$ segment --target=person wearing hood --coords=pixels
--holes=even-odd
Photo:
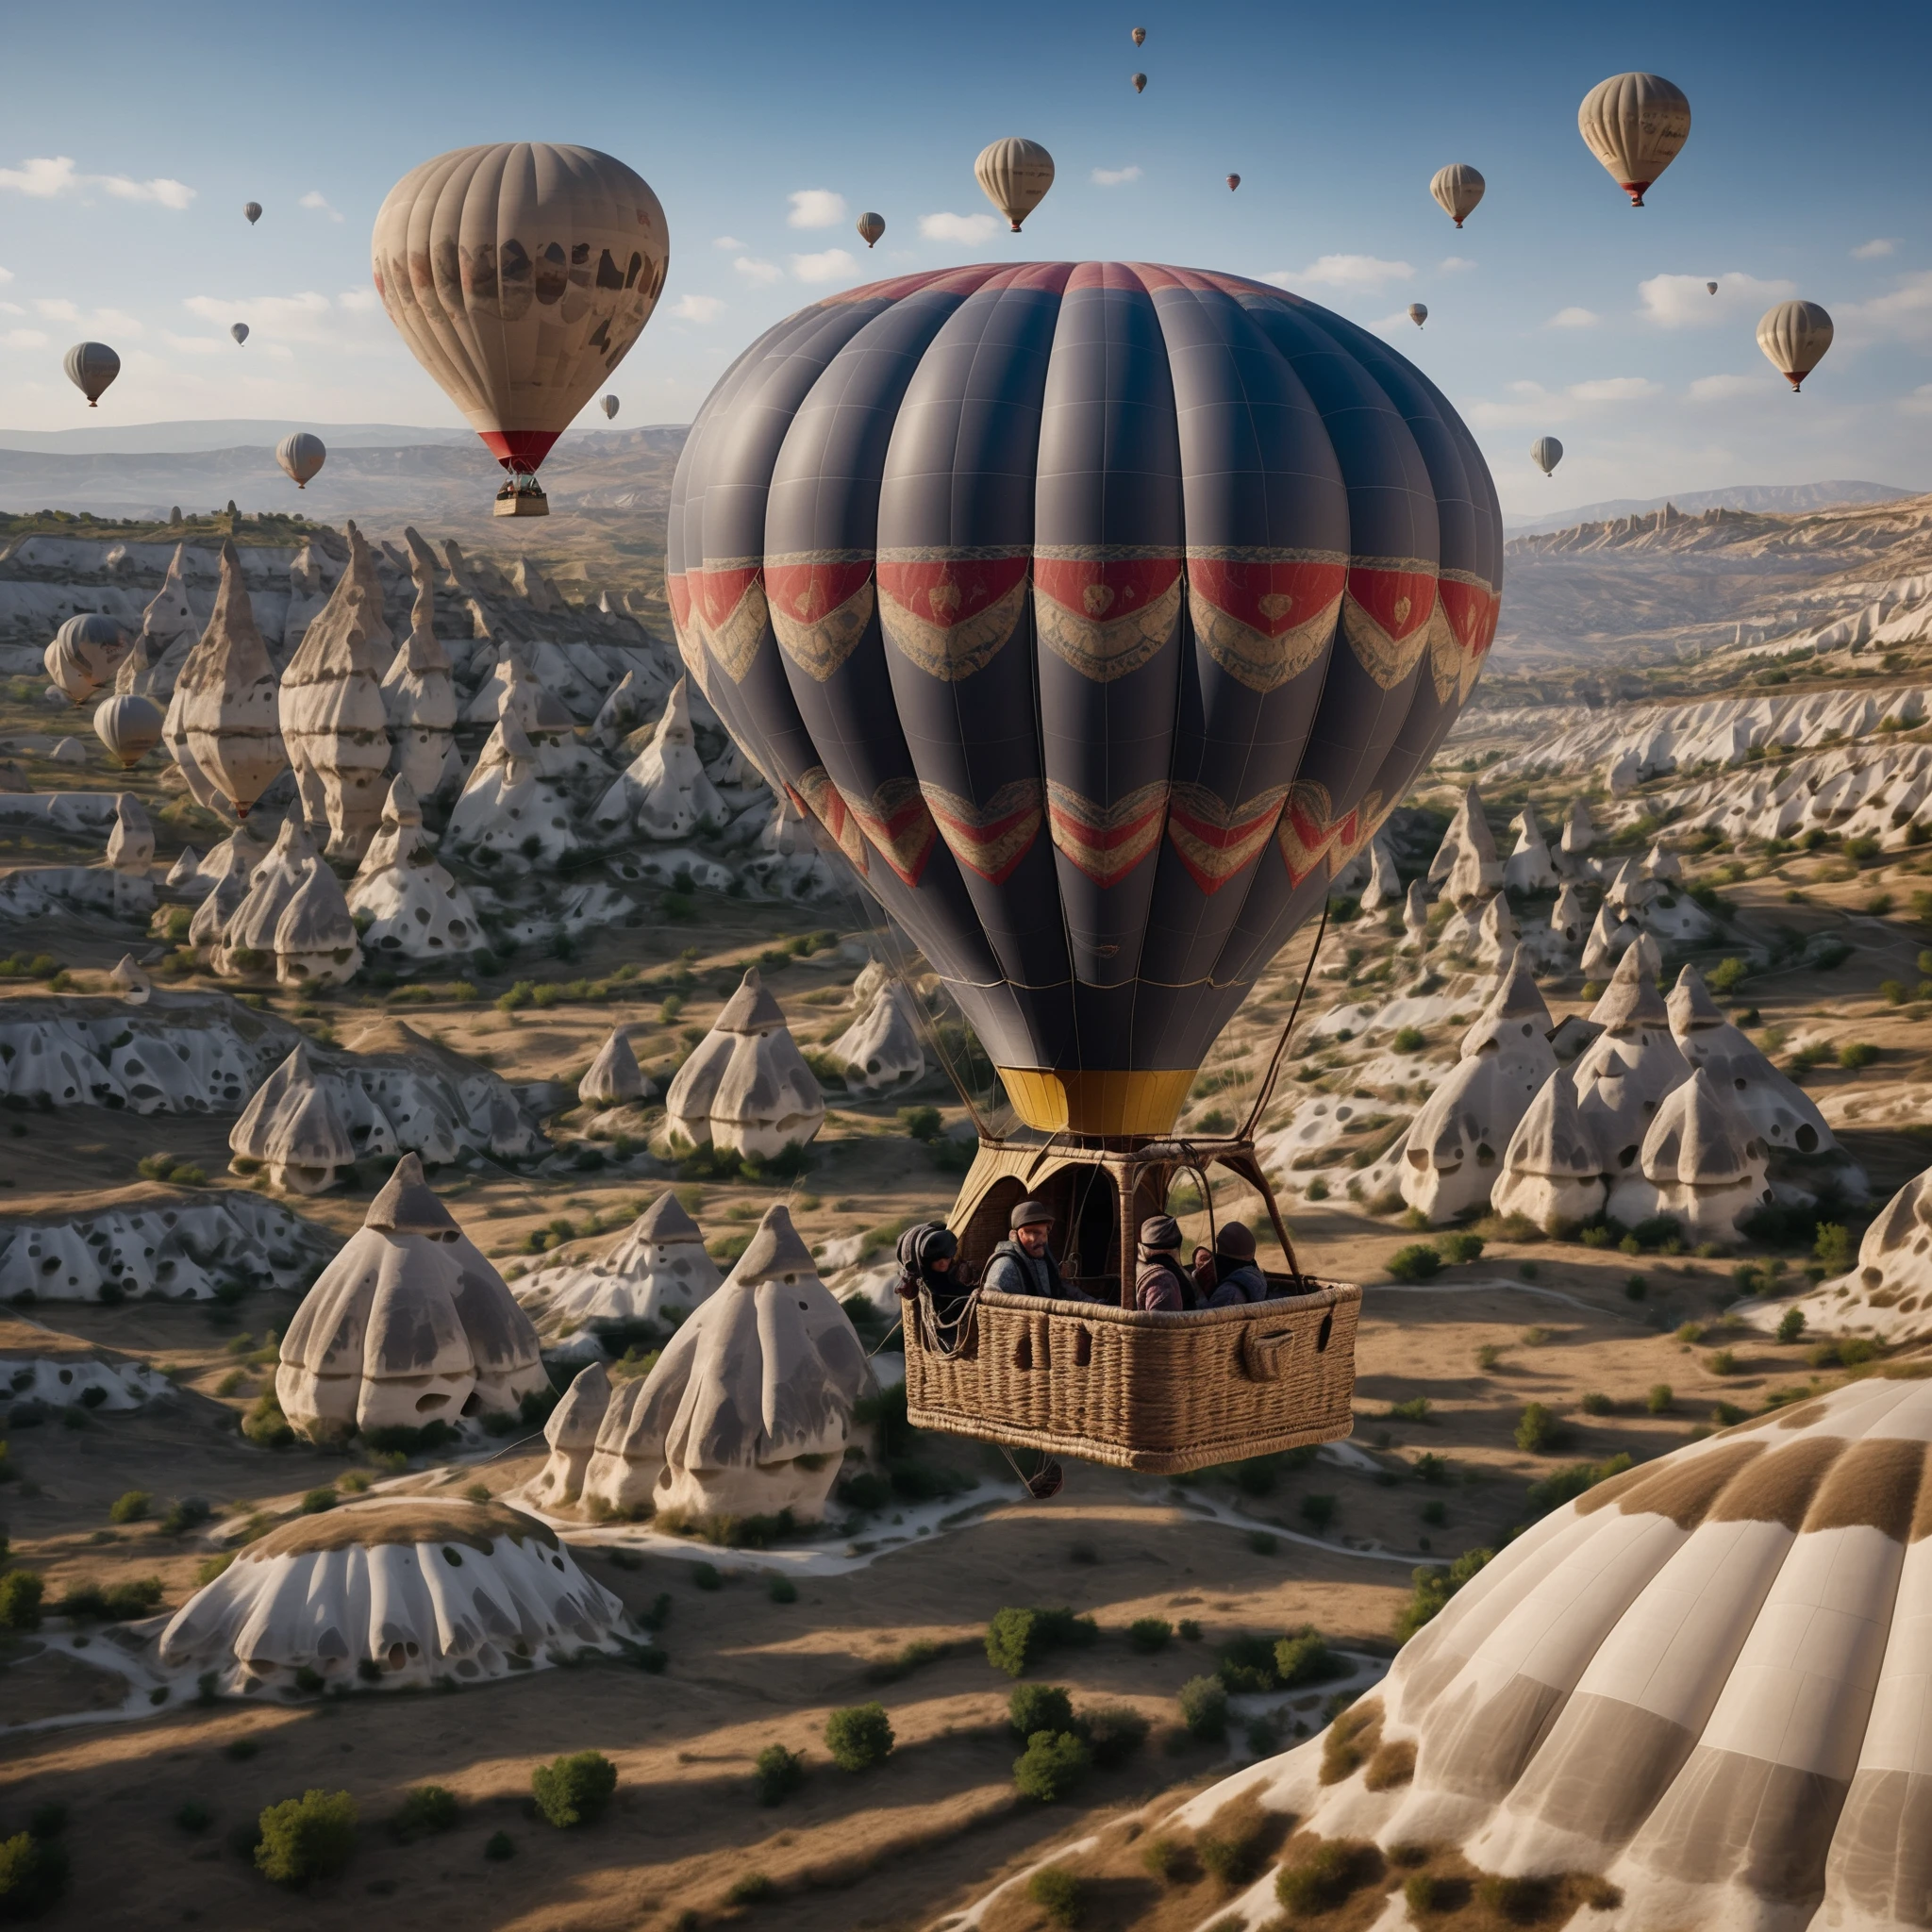
[[[1066,1282],[1049,1244],[1055,1219],[1051,1207],[1041,1200],[1027,1200],[1014,1207],[1009,1217],[1009,1236],[993,1249],[981,1280],[982,1290],[1005,1294],[1075,1301],[1091,1299]]]
[[[1200,1307],[1201,1301],[1193,1281],[1183,1273],[1179,1258],[1181,1230],[1172,1215],[1160,1214],[1142,1221],[1139,1233],[1135,1307],[1145,1311],[1179,1312]]]
[[[1267,1299],[1271,1289],[1257,1261],[1257,1241],[1251,1229],[1239,1221],[1224,1224],[1217,1231],[1213,1252],[1198,1245],[1193,1252],[1193,1278],[1205,1307],[1214,1308],[1257,1303]]]
[[[953,1323],[971,1291],[957,1270],[958,1237],[941,1222],[927,1222],[914,1225],[900,1236],[896,1251],[902,1271],[895,1287],[901,1299],[915,1301],[923,1288],[930,1292],[935,1314],[942,1322]]]

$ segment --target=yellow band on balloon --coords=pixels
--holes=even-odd
[[[1172,1132],[1197,1072],[1193,1069],[1134,1071],[1069,1070],[1063,1071],[999,1068],[1000,1075],[1012,1105],[1027,1125],[1043,1132],[1067,1131],[1087,1136],[1160,1135]]]

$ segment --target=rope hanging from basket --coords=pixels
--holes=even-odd
[[[1251,1141],[1264,1111],[1272,1100],[1281,1063],[1297,1019],[1324,938],[1329,917],[1329,903],[1324,899],[1323,913],[1314,942],[1310,950],[1293,1005],[1278,1039],[1262,1083],[1240,1135],[1241,1141]]]

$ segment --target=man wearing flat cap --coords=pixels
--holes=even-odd
[[[1180,1312],[1201,1306],[1191,1279],[1182,1273],[1179,1257],[1182,1235],[1175,1218],[1164,1213],[1144,1219],[1139,1231],[1135,1306],[1142,1310]]]
[[[988,1261],[981,1284],[985,1290],[1005,1294],[1065,1300],[1090,1299],[1065,1282],[1050,1246],[1055,1216],[1047,1203],[1028,1199],[1014,1208],[1009,1217],[1009,1237],[995,1246]]]

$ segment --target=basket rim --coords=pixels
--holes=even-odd
[[[1116,1305],[979,1291],[977,1306],[983,1309],[1044,1314],[1053,1319],[1099,1323],[1134,1329],[1199,1331],[1216,1325],[1235,1325],[1255,1320],[1275,1318],[1363,1301],[1363,1290],[1358,1283],[1327,1283],[1307,1294],[1271,1298],[1263,1303],[1242,1304],[1217,1309],[1166,1311],[1124,1308]]]

